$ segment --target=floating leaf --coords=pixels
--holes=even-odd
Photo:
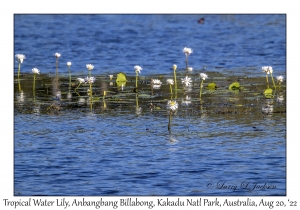
[[[240,89],[240,85],[239,82],[234,82],[229,86],[229,90],[236,90]]]
[[[126,75],[125,74],[121,72],[122,73],[117,74],[117,77],[116,82],[119,82],[117,81],[122,82],[127,81]]]
[[[268,98],[273,98],[273,94],[272,96],[273,90],[271,88],[267,88],[264,92],[265,97]]]
[[[121,73],[117,74],[117,76],[116,83],[118,87],[119,87],[123,86],[121,85],[126,86],[126,83],[127,79],[125,74],[124,73]]]
[[[208,84],[207,87],[207,88],[211,90],[215,90],[217,87],[216,83],[214,82],[212,82]]]

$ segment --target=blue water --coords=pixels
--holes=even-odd
[[[286,195],[286,127],[285,100],[267,99],[257,93],[255,85],[265,84],[265,76],[261,71],[261,66],[268,65],[273,67],[275,75],[286,75],[286,17],[282,15],[256,15],[15,15],[15,54],[26,54],[21,70],[21,85],[24,95],[20,98],[17,82],[15,86],[14,132],[14,195],[65,195],[96,196],[133,195],[172,195],[181,196],[202,195],[227,196]],[[62,55],[59,59],[59,74],[63,75],[68,73],[67,62],[72,61],[72,74],[87,74],[86,64],[90,63],[94,65],[93,75],[104,77],[121,72],[135,76],[133,66],[140,65],[143,69],[141,75],[172,75],[172,64],[178,64],[179,74],[185,66],[185,56],[181,50],[185,47],[193,48],[193,52],[189,57],[189,66],[193,67],[195,73],[223,73],[217,81],[221,90],[215,94],[210,94],[206,91],[203,95],[203,105],[197,100],[199,88],[193,87],[191,105],[182,104],[186,93],[181,92],[178,99],[179,107],[178,113],[172,117],[172,135],[168,132],[167,127],[169,118],[165,109],[164,92],[157,90],[154,98],[138,98],[142,111],[136,111],[134,96],[127,104],[125,98],[120,97],[123,101],[107,101],[107,108],[100,102],[93,104],[93,110],[89,110],[89,106],[66,107],[80,99],[74,92],[71,100],[67,99],[67,76],[61,83],[63,109],[57,114],[46,114],[45,110],[52,102],[53,95],[44,93],[52,90],[49,80],[41,81],[44,77],[38,76],[36,98],[34,103],[32,97],[32,80],[31,69],[36,67],[50,77],[55,76],[55,60],[54,53],[58,52]],[[245,90],[239,94],[224,91],[227,76],[240,76],[244,77]],[[100,95],[102,86],[109,87],[109,81],[98,79],[94,90]],[[152,99],[161,108],[150,112],[149,105]],[[256,83],[246,77],[262,77],[262,81]],[[197,20],[202,17],[206,18],[204,24],[198,24]],[[227,112],[229,106],[238,112]],[[82,87],[80,94],[86,93],[86,87]],[[267,107],[272,107],[271,111],[266,111]],[[132,81],[128,88],[134,86]],[[18,71],[16,62],[15,73]]]
[[[143,68],[142,75],[169,73],[174,63],[180,68],[185,68],[185,56],[181,50],[185,47],[192,48],[193,52],[189,57],[189,66],[199,70],[205,68],[207,72],[214,71],[228,72],[232,70],[235,75],[244,74],[243,68],[252,68],[248,76],[261,75],[261,66],[272,66],[277,75],[284,75],[286,71],[286,15],[198,15],[193,15],[14,15],[14,40],[15,54],[26,54],[26,60],[21,67],[28,73],[34,67],[39,68],[42,73],[48,73],[55,72],[55,59],[54,54],[57,52],[61,54],[59,61],[59,72],[68,73],[66,62],[72,61],[72,72],[86,72],[86,64],[92,63],[95,67],[93,71],[96,75],[123,72],[134,75],[134,66],[139,65]],[[204,24],[200,24],[196,21],[202,17],[206,18]],[[17,71],[17,62],[14,70]]]

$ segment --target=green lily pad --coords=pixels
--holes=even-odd
[[[208,84],[207,87],[209,90],[214,90],[218,87],[217,86],[215,82],[212,82]]]
[[[121,85],[126,86],[126,83],[127,79],[125,74],[121,72],[122,73],[117,74],[117,76],[116,83],[118,87],[119,87],[123,86]]]
[[[267,88],[264,92],[265,97],[268,98],[273,98],[273,94],[272,96],[273,90],[271,88]]]
[[[240,83],[238,82],[234,82],[229,86],[229,90],[239,90],[240,88]]]

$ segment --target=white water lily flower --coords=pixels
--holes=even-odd
[[[32,71],[32,73],[36,74],[40,74],[40,70],[36,68],[33,68]]]
[[[174,84],[174,80],[172,79],[167,79],[167,84],[172,85]]]
[[[111,81],[113,77],[113,75],[109,75],[110,79]]]
[[[73,64],[71,62],[67,62],[67,66],[71,67],[70,66]]]
[[[200,77],[203,81],[204,80],[208,78],[207,74],[203,73],[200,73]]]
[[[89,84],[94,83],[95,79],[95,77],[86,77],[85,80],[85,82]]]
[[[62,55],[60,53],[56,53],[54,54],[56,58],[58,58]]]
[[[94,69],[94,66],[91,64],[86,64],[87,69],[90,71]]]
[[[160,85],[163,83],[158,79],[152,79],[151,82],[152,85]]]
[[[273,73],[273,70],[271,66],[262,66],[262,71],[268,74]]]
[[[173,112],[177,110],[178,108],[178,103],[175,101],[169,100],[167,104],[167,108],[168,110],[172,110]]]
[[[193,52],[191,48],[189,48],[185,47],[183,50],[183,52],[187,55],[189,55]]]
[[[138,65],[134,66],[134,68],[136,73],[141,73],[139,72],[143,69],[139,66]]]
[[[15,56],[21,64],[22,62],[23,64],[23,60],[26,59],[25,55],[21,54],[16,54]]]
[[[173,64],[173,70],[176,70],[177,69],[177,65],[175,64]]]
[[[276,78],[278,82],[283,82],[283,76],[279,75],[281,76],[277,76]]]
[[[183,84],[185,84],[187,86],[191,85],[189,84],[192,83],[191,77],[190,79],[187,75],[186,77],[181,79]]]
[[[85,82],[85,79],[81,78],[77,78],[77,80],[80,84]]]
[[[192,67],[188,67],[188,69],[187,70],[191,72],[193,69]]]

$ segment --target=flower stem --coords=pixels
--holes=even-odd
[[[188,55],[186,53],[186,70],[188,70]]]
[[[92,83],[90,83],[90,99],[92,102]]]
[[[172,85],[170,83],[170,92],[172,96]]]
[[[78,89],[81,84],[80,82],[79,84],[75,89],[75,91]]]
[[[266,75],[267,87],[269,88],[268,75],[267,73]]]
[[[201,99],[202,92],[203,80],[202,81],[200,85],[200,97]]]
[[[175,98],[177,95],[177,84],[176,75],[176,71],[174,68],[174,77],[175,91]]]
[[[274,90],[276,90],[276,86],[271,72],[271,76],[274,87]]]
[[[136,88],[138,88],[138,72],[136,72]]]
[[[58,58],[56,58],[56,75],[58,75]]]
[[[33,92],[34,102],[35,100],[35,81],[36,75],[34,74],[33,88]]]
[[[70,93],[71,85],[71,76],[70,67],[68,67],[69,73],[69,91]]]
[[[19,61],[18,70],[18,79],[20,74],[20,69],[21,63]]]

